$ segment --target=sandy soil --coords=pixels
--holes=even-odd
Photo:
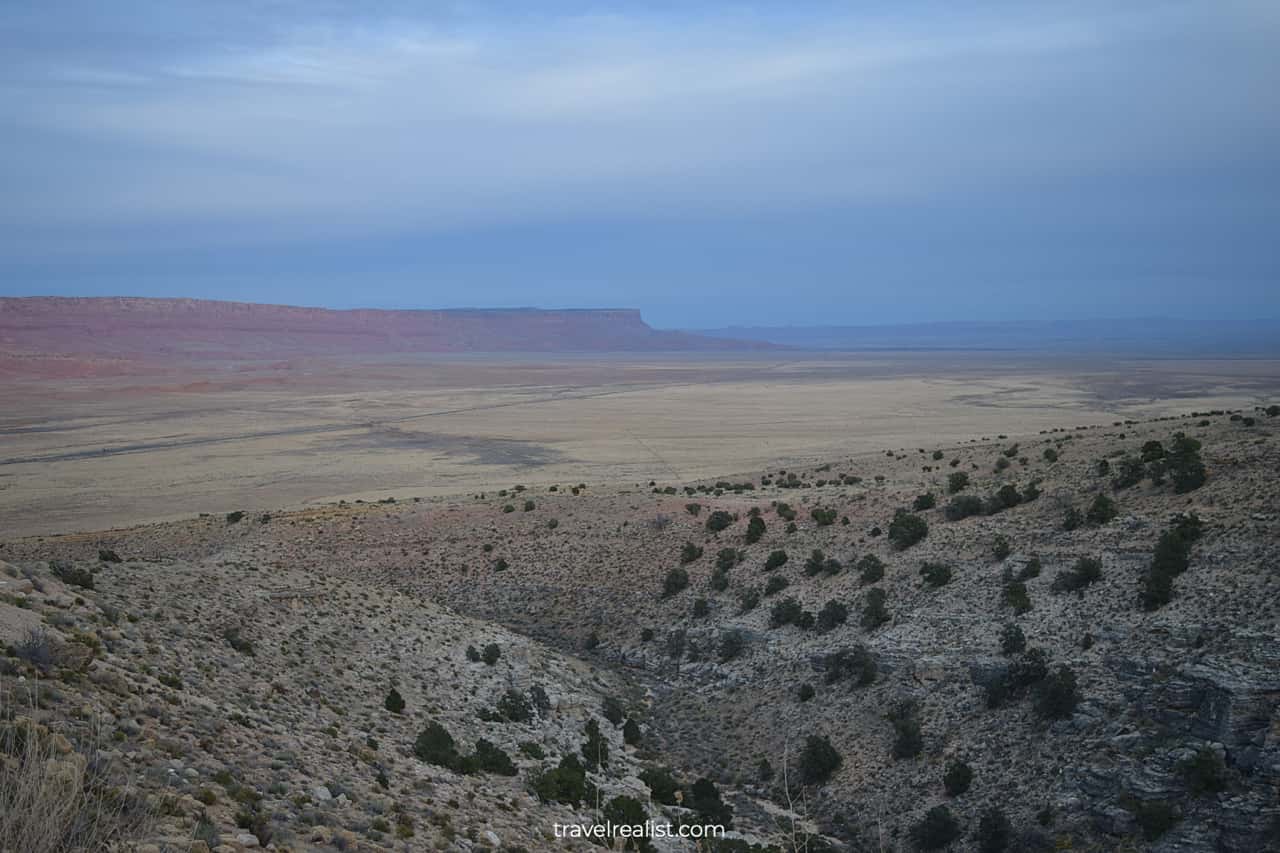
[[[1209,408],[1245,407],[1274,400],[1280,387],[1280,362],[1261,360],[1181,361],[1111,361],[1094,357],[1051,361],[1008,354],[924,353],[829,355],[787,354],[729,356],[380,358],[340,364],[285,363],[217,368],[200,373],[2,385],[0,393],[0,526],[8,536],[96,529],[235,509],[266,510],[346,499],[462,494],[520,483],[620,483],[695,479],[869,451],[951,442]]]

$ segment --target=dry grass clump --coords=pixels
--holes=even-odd
[[[97,752],[95,736],[86,750],[77,750],[70,742],[27,717],[18,715],[11,697],[0,695],[0,850],[28,853],[64,853],[68,851],[130,850],[152,820],[145,802],[132,791],[111,785],[108,765]]]

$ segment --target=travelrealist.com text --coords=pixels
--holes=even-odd
[[[724,825],[706,824],[688,824],[676,826],[663,822],[646,821],[640,824],[624,823],[615,824],[609,820],[602,823],[591,823],[553,824],[555,838],[580,839],[643,838],[682,838],[686,839],[723,838],[725,834]]]

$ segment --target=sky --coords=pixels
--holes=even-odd
[[[125,0],[10,0],[0,5],[0,295],[178,296],[337,307],[634,307],[662,328],[1117,317],[1280,318],[1280,4],[1270,0],[1007,2],[478,2]]]

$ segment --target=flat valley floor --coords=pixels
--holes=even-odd
[[[515,485],[680,483],[867,452],[927,446],[1212,409],[1246,409],[1280,397],[1280,361],[1260,359],[1195,360],[1033,356],[1011,353],[862,353],[855,354],[775,353],[745,355],[407,356],[359,361],[162,367],[97,378],[0,381],[0,529],[6,537],[100,529],[236,510],[252,512],[332,502],[465,494]]]

